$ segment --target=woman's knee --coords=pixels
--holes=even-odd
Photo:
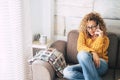
[[[72,72],[72,70],[71,66],[67,66],[63,71],[63,74],[68,74],[71,70]]]
[[[71,79],[73,77],[74,73],[73,74],[71,66],[67,66],[63,71],[63,74],[65,78]]]
[[[103,75],[107,72],[108,68],[108,64],[105,60],[101,59],[100,60],[100,66],[97,70],[99,74],[99,75]]]
[[[79,60],[86,61],[86,59],[92,58],[90,53],[86,51],[80,51],[77,55],[77,59]]]

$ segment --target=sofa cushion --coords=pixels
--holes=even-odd
[[[115,79],[114,73],[114,69],[109,69],[106,74],[101,78],[104,80],[115,80],[114,77]]]
[[[61,78],[57,78],[54,80],[67,80],[69,79]]]
[[[116,67],[120,69],[120,36],[119,39],[119,46],[118,51],[119,49],[117,56],[117,66]]]
[[[116,62],[118,50],[118,39],[117,35],[116,35],[113,33],[108,33],[108,36],[110,40],[110,44],[108,50],[108,59],[109,57],[108,62],[110,68],[115,68],[116,66]]]
[[[118,57],[117,64],[117,68],[119,68],[120,70],[120,42],[119,44],[119,48]]]
[[[67,58],[67,62],[70,63],[78,63],[77,58],[76,57],[78,52],[77,51],[77,41],[79,34],[80,33],[76,30],[73,30],[69,32],[67,39],[67,56],[66,54]]]
[[[115,78],[114,74],[114,70],[113,69],[109,69],[107,73],[107,75],[106,73],[103,77],[102,75],[102,80],[114,80],[118,80],[118,76],[116,79],[113,78]],[[57,78],[54,80],[67,80],[69,79],[61,78]]]
[[[53,48],[55,48],[62,53],[63,53],[64,57],[66,57],[66,46],[67,42],[62,40],[58,40],[56,41],[53,43],[52,43],[50,47]]]
[[[115,71],[115,80],[120,80],[120,69],[118,70],[117,68]]]
[[[108,69],[108,72],[101,78],[104,80],[114,80],[115,76],[114,75],[115,72],[114,69]]]

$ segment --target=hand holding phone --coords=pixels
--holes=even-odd
[[[99,24],[98,24],[95,34],[98,36],[103,36],[103,32],[100,28]]]

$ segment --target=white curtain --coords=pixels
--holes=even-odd
[[[31,47],[32,41],[31,34],[31,30],[29,22],[30,22],[29,15],[29,11],[27,3],[28,0],[23,1],[21,0],[0,0],[0,80],[29,80],[29,69],[27,61],[29,56],[31,55],[32,51]]]

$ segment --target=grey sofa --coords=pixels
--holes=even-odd
[[[109,63],[108,61],[109,67],[109,68],[106,75],[102,76],[103,80],[120,80],[120,36],[115,34],[116,33],[112,33],[108,32],[108,36],[110,40],[110,45],[108,49]],[[77,59],[76,58],[77,53],[78,53],[76,48],[77,44],[77,40],[79,33],[77,30],[74,30],[70,31],[67,37],[67,41],[65,41],[59,40],[55,42],[50,46],[54,48],[55,48],[64,54],[65,60],[66,58],[66,63],[69,64],[74,64],[78,63]],[[54,70],[49,63],[43,61],[37,60],[34,62],[33,62],[32,66],[33,76],[33,80],[68,80],[63,78],[58,78],[56,75]]]

